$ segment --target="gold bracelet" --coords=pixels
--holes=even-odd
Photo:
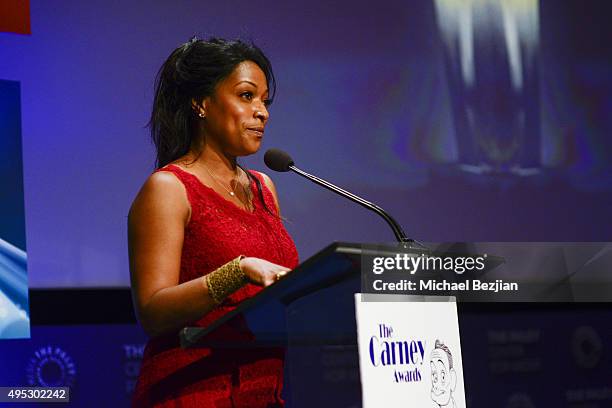
[[[245,257],[241,255],[212,272],[204,276],[204,279],[208,288],[208,292],[213,300],[218,304],[219,304],[229,295],[239,289],[246,284],[248,280],[245,274],[240,267],[240,260]]]

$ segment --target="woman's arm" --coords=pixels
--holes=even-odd
[[[190,207],[184,186],[175,176],[167,172],[156,172],[149,178],[137,196],[130,210],[128,222],[128,239],[133,300],[138,317],[148,335],[154,336],[179,329],[189,322],[197,320],[214,308],[216,304],[208,291],[205,279],[199,278],[179,284],[179,279],[184,230],[190,218]],[[287,271],[287,268],[256,258],[245,258],[240,261],[240,267],[250,281],[263,286],[268,286],[274,282],[277,273]]]
[[[129,213],[128,226],[128,239],[133,300],[139,320],[147,333],[152,336],[174,329],[190,321],[196,320],[211,310],[215,305],[203,280],[197,279],[178,285],[181,257],[185,226],[190,219],[190,208],[184,187],[175,176],[167,172],[156,172],[148,179],[134,201]]]

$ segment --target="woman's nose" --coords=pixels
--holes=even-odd
[[[256,107],[254,114],[255,117],[265,122],[267,121],[269,117],[269,113],[267,109],[264,104],[260,104],[260,105]]]

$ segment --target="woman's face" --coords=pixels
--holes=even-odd
[[[204,99],[203,106],[205,115],[204,126],[206,144],[216,144],[224,153],[234,156],[243,156],[253,154],[259,150],[263,137],[265,126],[269,117],[267,107],[269,103],[268,85],[264,72],[253,61],[244,61],[238,65],[230,75],[218,84],[213,95]]]

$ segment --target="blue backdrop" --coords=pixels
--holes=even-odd
[[[297,164],[389,209],[410,235],[424,241],[610,241],[612,204],[612,76],[610,2],[603,0],[524,0],[525,9],[480,8],[468,14],[454,1],[416,0],[347,1],[294,3],[278,1],[242,2],[161,1],[125,2],[62,0],[30,0],[32,36],[0,33],[0,77],[14,87],[20,82],[27,245],[31,287],[125,286],[129,284],[126,231],[127,212],[134,196],[153,168],[154,154],[146,131],[155,73],[170,51],[193,35],[250,38],[266,51],[273,63],[279,86],[263,148],[280,147],[292,152]],[[492,311],[488,308],[460,314],[469,403],[474,406],[564,406],[610,406],[610,312],[605,309]],[[75,405],[92,405],[91,396],[98,396],[99,406],[126,405],[136,378],[145,336],[136,325],[75,326],[34,326],[31,340],[7,340],[2,342],[0,385],[71,385]],[[279,189],[282,210],[303,260],[333,240],[373,242],[393,239],[383,222],[370,213],[290,174],[272,175]],[[22,212],[17,217],[0,221],[3,237],[20,248],[26,248]],[[23,208],[23,193],[0,185],[0,210]],[[0,167],[16,157],[16,142],[0,135]],[[335,378],[339,370],[355,378],[356,366],[330,367],[324,378]],[[0,114],[16,119],[18,108],[0,98]],[[248,166],[263,170],[262,153],[244,160]],[[109,392],[100,396],[100,373],[110,373],[103,384]],[[11,170],[0,168],[12,180]]]
[[[20,90],[20,82],[0,80],[0,203],[0,238],[23,250],[26,248],[24,204],[22,162],[21,133]]]
[[[171,50],[194,34],[252,39],[270,55],[280,84],[263,148],[280,147],[294,154],[297,164],[366,197],[392,212],[411,236],[430,241],[501,241],[506,240],[583,241],[610,240],[609,216],[612,205],[611,121],[607,118],[612,100],[611,58],[607,48],[612,32],[605,20],[611,6],[605,1],[532,1],[524,14],[510,13],[517,34],[487,31],[487,21],[501,18],[497,9],[474,13],[471,66],[467,47],[458,51],[452,44],[464,43],[443,3],[431,0],[366,2],[310,2],[298,5],[281,2],[178,2],[152,1],[148,3],[62,0],[52,2],[31,0],[32,36],[0,33],[0,78],[21,81],[22,93],[24,172],[31,286],[37,287],[72,286],[121,286],[129,283],[126,241],[126,217],[132,199],[152,169],[154,154],[145,128],[152,100],[152,83],[157,69]],[[282,208],[303,260],[332,240],[385,241],[393,239],[383,222],[365,211],[293,175],[273,175],[280,193]],[[262,153],[244,160],[248,166],[263,170]],[[508,39],[519,38],[519,64]],[[466,86],[471,68],[475,86]]]
[[[20,82],[0,80],[0,339],[9,338],[27,338],[30,334],[28,298],[28,282],[25,247],[25,225],[22,162],[20,102]]]

